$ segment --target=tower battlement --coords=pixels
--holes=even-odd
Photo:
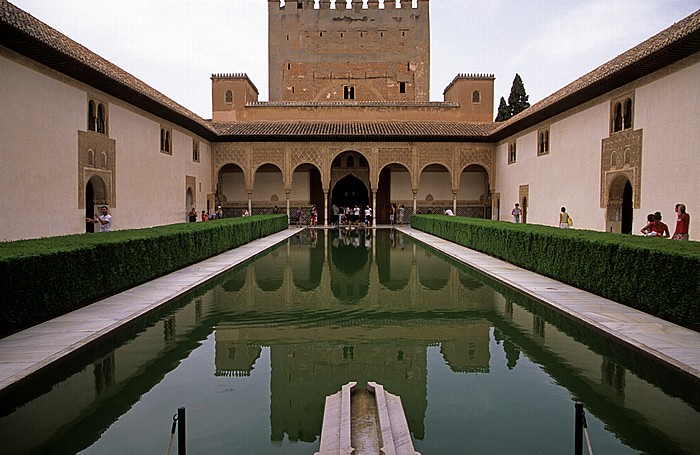
[[[430,41],[429,0],[269,0],[269,101],[398,101],[429,102],[430,68]]]

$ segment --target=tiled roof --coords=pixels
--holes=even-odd
[[[700,10],[575,81],[507,121],[495,124],[444,122],[243,122],[232,124],[213,124],[190,111],[120,68],[62,34],[5,0],[0,0],[0,44],[66,75],[105,92],[161,118],[168,120],[212,141],[258,139],[295,140],[311,137],[354,140],[394,140],[415,139],[443,141],[458,140],[498,141],[550,118],[700,51]],[[450,103],[429,102],[414,105],[398,103],[386,105],[399,107],[454,106]],[[293,106],[287,103],[254,103],[249,106]]]
[[[182,126],[191,128],[195,124],[201,126],[197,132],[207,134],[201,128],[209,128],[204,120],[200,117],[135,77],[12,4],[4,0],[0,0],[0,35],[3,36],[1,44],[38,61],[54,69],[98,88],[108,93],[126,100],[150,112],[158,114],[169,111],[170,116],[185,122]]]
[[[356,140],[403,140],[420,138],[424,140],[445,141],[453,141],[469,139],[475,141],[486,141],[495,124],[490,123],[436,122],[393,122],[389,121],[367,122],[316,122],[243,122],[231,124],[213,124],[218,134],[228,139],[283,140],[308,139],[313,138],[324,140],[337,140],[349,138]]]
[[[603,94],[679,60],[700,51],[700,9],[694,13],[576,80],[508,120],[499,124],[493,132],[497,140],[508,135],[533,125],[543,120]]]

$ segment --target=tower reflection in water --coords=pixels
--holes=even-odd
[[[216,298],[217,304],[231,310],[232,319],[216,325],[216,375],[247,376],[260,355],[262,346],[270,346],[271,372],[271,411],[272,439],[281,441],[286,433],[290,439],[311,442],[317,439],[322,423],[324,399],[349,381],[377,381],[393,393],[401,396],[411,431],[419,439],[424,436],[424,418],[427,405],[427,380],[426,351],[429,346],[440,346],[445,360],[455,372],[488,372],[490,322],[471,313],[492,310],[493,291],[465,275],[448,263],[411,243],[407,249],[404,234],[392,231],[386,236],[373,235],[373,231],[361,229],[324,232],[306,231],[297,235],[288,245],[259,260],[223,284]],[[235,315],[256,313],[258,321],[241,322]]]

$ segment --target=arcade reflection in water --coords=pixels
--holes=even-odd
[[[700,427],[698,387],[684,386],[667,370],[639,359],[576,323],[556,315],[486,282],[484,277],[465,267],[450,263],[395,230],[304,230],[264,256],[215,280],[120,335],[111,347],[99,346],[86,356],[50,373],[29,390],[1,399],[0,436],[8,453],[100,453],[122,441],[137,439],[143,454],[162,450],[155,436],[164,429],[136,409],[145,402],[160,415],[169,416],[183,401],[215,416],[209,419],[222,429],[188,416],[192,434],[217,432],[215,436],[195,440],[189,448],[195,454],[230,447],[248,438],[252,447],[284,448],[284,453],[310,453],[321,432],[324,398],[349,381],[375,381],[402,398],[409,426],[419,451],[444,453],[446,449],[431,445],[440,431],[457,444],[465,444],[465,421],[455,421],[456,428],[435,421],[434,415],[455,402],[462,415],[471,413],[482,393],[478,388],[448,385],[438,396],[430,362],[438,351],[442,366],[451,372],[450,384],[464,386],[466,378],[477,378],[480,387],[489,387],[487,382],[522,381],[521,376],[505,377],[523,364],[545,377],[546,392],[527,391],[516,404],[488,396],[489,405],[517,414],[529,406],[548,409],[528,415],[529,422],[498,422],[510,431],[501,432],[486,418],[468,420],[475,433],[498,432],[484,442],[492,447],[510,437],[515,447],[537,447],[552,454],[568,443],[573,397],[586,404],[590,426],[599,425],[595,450],[605,453],[700,453],[700,444],[691,429]],[[253,387],[270,400],[270,407],[251,417],[260,429],[255,431],[235,426],[232,417],[247,407],[252,409],[260,398],[218,394],[220,385],[227,389]],[[164,378],[182,382],[184,397],[162,392]],[[138,436],[119,433],[117,422],[138,428]],[[560,394],[566,389],[561,410],[548,401]],[[546,447],[535,431],[545,424],[548,430]],[[285,439],[310,443],[295,448],[284,444]]]
[[[343,229],[331,231],[305,230],[297,235],[283,248],[275,251],[229,279],[216,291],[216,299],[222,311],[267,313],[262,325],[252,321],[242,324],[237,317],[216,325],[216,375],[249,375],[264,346],[270,346],[272,402],[271,408],[272,440],[281,441],[286,433],[290,438],[312,442],[320,435],[324,396],[334,393],[351,380],[359,382],[378,381],[390,392],[401,396],[411,431],[419,439],[424,436],[424,418],[426,407],[426,348],[440,345],[445,360],[455,372],[488,372],[490,322],[467,313],[492,310],[493,290],[468,277],[442,259],[418,247],[401,233],[392,230],[379,237],[370,229]],[[376,255],[378,249],[386,252]]]

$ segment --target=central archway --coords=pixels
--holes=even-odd
[[[369,197],[369,190],[363,181],[351,174],[348,174],[340,179],[333,188],[331,196],[331,203],[336,205],[339,207],[353,207],[357,206],[364,207],[370,204]]]

